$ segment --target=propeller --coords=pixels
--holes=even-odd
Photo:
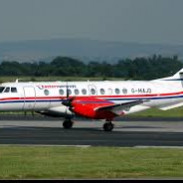
[[[68,88],[68,82],[66,85],[66,98],[62,103],[62,104],[71,108],[72,106],[72,104],[73,98],[69,98],[70,92],[70,90]]]
[[[69,97],[69,93],[70,95],[68,87],[68,83],[67,81],[66,88],[66,97],[68,100]]]

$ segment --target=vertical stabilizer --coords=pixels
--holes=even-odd
[[[180,70],[175,74],[170,78],[179,79],[183,79],[183,69]]]
[[[172,76],[158,79],[157,79],[153,81],[182,81],[183,83],[183,68],[180,70]]]

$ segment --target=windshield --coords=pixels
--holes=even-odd
[[[5,88],[6,87],[0,87],[0,93],[2,93]]]

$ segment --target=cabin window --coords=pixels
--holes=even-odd
[[[87,90],[86,89],[82,89],[82,94],[85,95],[87,94]]]
[[[0,93],[2,93],[4,91],[5,87],[0,87]]]
[[[59,92],[60,95],[64,95],[64,90],[62,89],[60,89]]]
[[[105,94],[105,90],[102,88],[101,87],[100,92],[103,96]]]
[[[11,92],[13,93],[17,93],[17,88],[13,87],[11,87]]]
[[[123,94],[127,94],[128,90],[125,88],[122,89]]]
[[[120,94],[120,90],[117,88],[116,87],[115,92],[116,94]]]
[[[94,95],[96,94],[96,91],[93,87],[91,90],[91,94]]]
[[[79,90],[77,89],[74,90],[75,95],[79,95]]]
[[[45,95],[49,95],[49,91],[46,89],[45,88],[44,93]]]
[[[7,88],[3,91],[6,93],[8,93],[10,91],[10,87],[5,87]]]

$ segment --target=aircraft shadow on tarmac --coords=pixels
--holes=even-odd
[[[101,127],[95,128],[75,128],[67,130],[62,128],[54,127],[30,127],[23,126],[19,127],[15,126],[7,126],[0,129],[0,144],[9,144],[32,145],[80,145],[103,146],[119,146],[123,147],[144,146],[183,146],[183,133],[179,132],[158,132],[136,131],[120,131],[104,132]]]

